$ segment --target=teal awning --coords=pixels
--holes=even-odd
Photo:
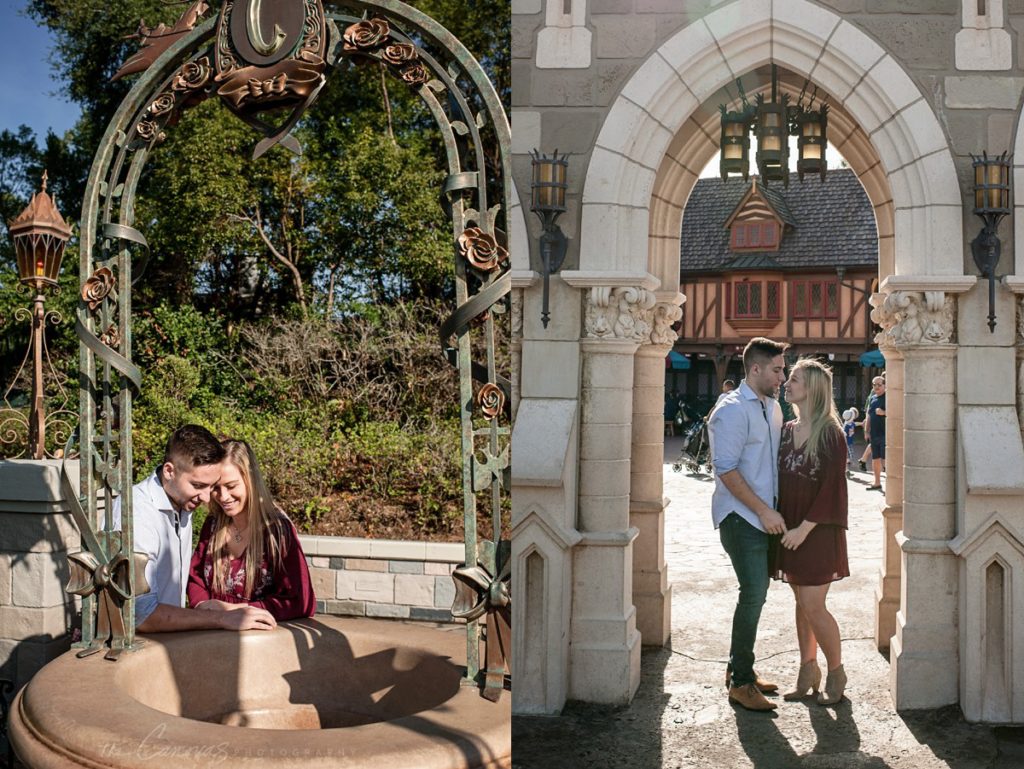
[[[859,361],[862,367],[866,367],[885,368],[885,360],[883,354],[877,349],[860,354]]]
[[[674,370],[688,370],[691,366],[690,360],[685,356],[673,350],[670,350],[666,359],[666,368],[670,368]]]

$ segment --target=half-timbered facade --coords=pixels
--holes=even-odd
[[[877,283],[878,240],[872,207],[857,177],[848,169],[831,170],[824,185],[816,179],[800,183],[794,174],[789,188],[763,186],[755,176],[748,182],[700,179],[689,198],[682,220],[680,290],[687,298],[674,351],[686,357],[689,367],[674,355],[665,386],[677,391],[699,407],[711,406],[725,378],[742,379],[740,353],[750,337],[765,336],[791,342],[793,355],[821,354],[833,364],[837,400],[842,406],[861,403],[871,374],[861,364],[861,355],[875,347],[868,298]]]

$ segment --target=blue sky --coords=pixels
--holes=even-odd
[[[50,58],[52,43],[47,29],[38,26],[23,14],[24,0],[0,0],[0,29],[4,29],[4,40],[0,48],[0,72],[6,73],[0,80],[0,130],[7,129],[14,130],[21,124],[26,124],[36,132],[40,144],[49,129],[60,135],[74,124],[79,114],[78,107],[57,95],[58,85],[53,79]]]

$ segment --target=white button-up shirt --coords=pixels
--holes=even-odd
[[[770,507],[775,509],[778,492],[778,456],[783,418],[781,408],[775,399],[767,397],[762,401],[743,379],[738,388],[720,399],[708,420],[710,448],[716,483],[712,501],[712,515],[715,528],[731,513],[735,512],[760,531],[765,529],[756,513],[734,496],[717,477],[736,469],[755,494]]]
[[[179,607],[184,607],[192,547],[191,513],[175,511],[155,472],[133,487],[134,551],[145,554],[149,559],[144,572],[151,592],[137,596],[136,602],[136,625],[141,624],[161,603]],[[120,497],[114,503],[115,525],[120,526]]]

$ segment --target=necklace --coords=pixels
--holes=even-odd
[[[235,528],[233,524],[229,523],[229,530],[233,532],[233,541],[237,543],[241,542],[242,536],[248,529],[248,525],[240,531]]]

